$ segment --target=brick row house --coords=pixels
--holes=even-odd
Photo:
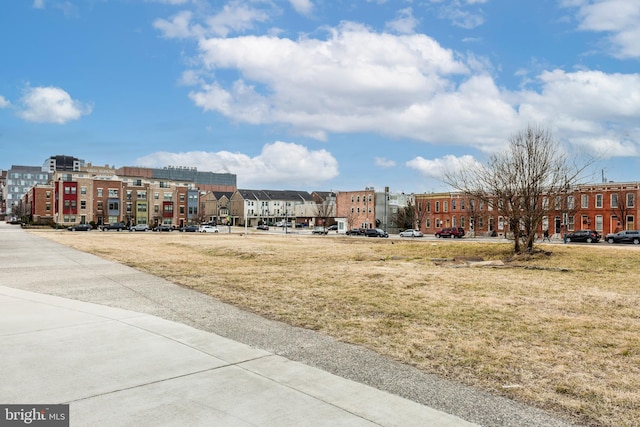
[[[549,209],[549,214],[544,217],[538,231],[541,235],[545,229],[552,235],[560,236],[562,233],[585,229],[593,229],[604,235],[622,230],[628,230],[637,228],[638,209],[637,200],[640,189],[640,183],[610,183],[597,184],[581,184],[572,189],[564,196],[555,197],[551,200],[544,199],[540,201]],[[459,193],[433,193],[415,195],[418,228],[426,234],[433,234],[443,227],[462,227],[469,235],[482,236],[504,236],[513,231],[508,229],[507,221],[499,215],[495,208],[499,200],[488,203],[474,199]]]

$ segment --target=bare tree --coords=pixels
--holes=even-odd
[[[616,231],[627,230],[627,220],[628,216],[632,213],[634,209],[629,206],[629,201],[627,198],[628,196],[620,191],[616,192],[611,192],[611,209],[613,213],[616,217],[618,222],[619,227],[616,227]]]
[[[574,163],[570,163],[566,154],[558,149],[558,145],[549,132],[543,128],[530,126],[523,131],[517,133],[510,137],[505,151],[491,156],[485,165],[477,163],[463,170],[446,172],[444,182],[456,189],[486,203],[491,203],[495,198],[497,213],[507,221],[510,231],[514,236],[514,253],[532,252],[537,230],[543,219],[550,212],[548,204],[543,203],[543,198],[547,197],[552,200],[557,196],[566,196],[570,188],[576,183],[579,176],[586,166],[578,166]]]
[[[397,226],[401,229],[411,229],[416,228],[416,209],[409,201],[407,206],[403,208],[399,208],[395,216]]]
[[[328,226],[329,220],[335,218],[335,203],[327,197],[321,201],[318,201],[315,206],[315,210],[314,214],[315,218],[320,219],[323,226]]]

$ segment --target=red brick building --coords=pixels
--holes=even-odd
[[[565,196],[554,197],[552,201],[545,198],[541,202],[549,206],[549,214],[544,217],[537,232],[541,234],[547,228],[551,235],[560,235],[564,232],[585,229],[593,229],[604,235],[622,230],[637,229],[638,207],[637,202],[640,189],[640,183],[603,183],[579,185]],[[496,210],[497,200],[487,203],[459,193],[434,193],[415,195],[417,216],[420,230],[428,234],[433,234],[442,227],[462,227],[470,235],[483,236],[490,235],[503,236],[509,232],[507,222]]]

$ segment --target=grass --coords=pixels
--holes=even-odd
[[[478,241],[449,241],[374,239],[325,236],[304,236],[171,233],[77,233],[33,231],[61,243],[146,271],[260,314],[358,344],[429,372],[554,412],[581,423],[592,425],[635,426],[640,418],[640,274],[636,267],[640,259],[640,249],[632,246],[590,245],[541,245],[546,251],[528,257],[511,258],[511,245]],[[506,261],[506,267],[462,268],[454,262],[434,263],[433,259],[474,258]]]

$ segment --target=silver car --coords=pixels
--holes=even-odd
[[[399,234],[400,237],[423,237],[423,233],[421,231],[413,229],[409,229],[401,232]]]

